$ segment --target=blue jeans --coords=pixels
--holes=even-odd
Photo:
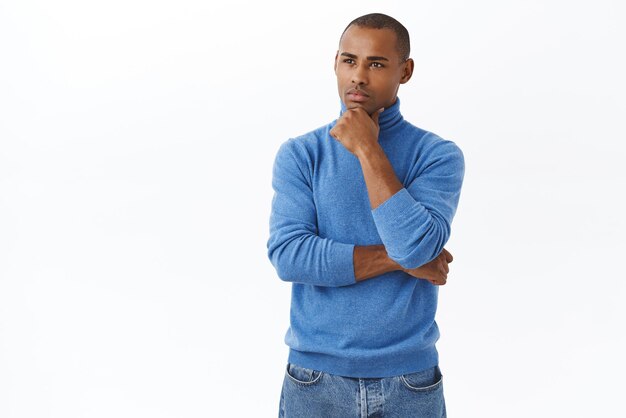
[[[446,418],[446,413],[441,370],[438,366],[419,372],[385,378],[353,378],[338,376],[305,368],[292,364],[287,364],[280,400],[279,418],[431,418]]]

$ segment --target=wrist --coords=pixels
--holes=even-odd
[[[402,269],[402,267],[388,256],[384,245],[374,245],[370,246],[355,246],[354,255],[354,263],[355,277],[357,281],[363,280],[393,271]]]
[[[377,254],[379,262],[383,269],[387,272],[396,271],[398,270],[407,272],[401,265],[389,257],[389,256],[384,245],[379,245],[377,250]]]
[[[362,141],[359,147],[355,151],[355,156],[361,161],[365,160],[369,160],[380,157],[380,153],[384,151],[382,149],[377,141],[367,140],[369,141]]]

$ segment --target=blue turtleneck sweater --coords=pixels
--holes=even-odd
[[[272,183],[275,194],[272,202],[268,255],[280,278],[292,283],[290,327],[284,340],[290,348],[289,362],[308,368],[348,377],[387,377],[425,370],[438,364],[438,354],[435,345],[440,335],[435,320],[438,288],[427,281],[415,278],[402,271],[394,271],[357,283],[354,275],[353,252],[355,246],[383,244],[391,258],[407,269],[420,266],[438,256],[450,236],[450,226],[457,207],[464,173],[464,156],[455,144],[414,126],[402,118],[399,99],[395,104],[384,110],[379,119],[379,141],[404,187],[372,211],[359,160],[328,133],[336,121],[282,144],[275,158]]]

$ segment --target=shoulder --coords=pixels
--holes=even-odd
[[[274,165],[275,174],[278,171],[285,172],[298,173],[302,176],[310,180],[313,175],[315,163],[319,160],[320,156],[324,151],[323,149],[327,143],[328,133],[333,124],[331,123],[318,128],[302,135],[287,139],[280,146],[276,154]]]
[[[454,171],[458,171],[463,172],[465,164],[464,159],[464,155],[460,147],[453,140],[446,139],[435,133],[415,126],[407,122],[407,129],[410,129],[413,133],[412,137],[416,139],[415,145],[419,148],[418,157],[416,163],[420,163],[428,165],[434,164],[445,165]]]
[[[311,131],[299,136],[290,139],[290,141],[294,143],[294,145],[303,148],[311,148],[319,145],[323,141],[328,138],[329,132],[334,125],[336,121],[317,128]]]
[[[435,155],[457,160],[464,160],[464,156],[461,149],[453,140],[445,139],[434,133],[427,131],[423,138],[426,146],[425,150]]]
[[[458,158],[463,159],[463,153],[459,146],[453,141],[449,139],[446,139],[433,132],[422,129],[411,124],[407,123],[411,128],[415,130],[417,136],[418,136],[421,147],[424,151],[432,155],[446,155],[451,158]]]
[[[315,129],[304,134],[294,137],[288,139],[281,144],[278,151],[278,155],[288,154],[297,160],[310,161],[318,154],[325,141],[329,136],[329,132],[335,122],[334,120],[333,122]]]

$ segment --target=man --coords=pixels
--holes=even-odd
[[[398,87],[410,80],[413,71],[408,32],[398,21],[383,14],[369,14],[353,20],[342,34],[335,60],[335,71],[342,105],[339,119],[310,133],[285,142],[278,151],[273,168],[273,196],[268,254],[281,279],[292,283],[290,327],[285,338],[290,350],[280,401],[280,417],[446,417],[442,381],[435,344],[440,336],[435,318],[439,285],[445,284],[452,255],[443,248],[450,235],[450,227],[458,202],[464,174],[464,155],[454,143],[407,123],[399,111]]]

